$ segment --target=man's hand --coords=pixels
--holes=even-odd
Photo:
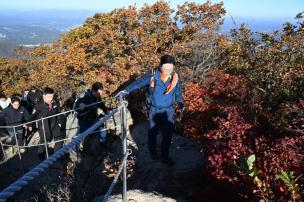
[[[182,120],[183,116],[183,112],[180,110],[179,109],[176,113],[176,118],[174,119],[178,122],[180,122]]]
[[[83,109],[87,106],[85,104],[81,103],[80,102],[79,109],[81,110],[85,110]]]
[[[127,96],[126,95],[129,93],[125,90],[123,90],[119,92],[115,95],[115,98]]]
[[[182,120],[183,116],[183,108],[184,106],[182,102],[179,102],[178,105],[178,109],[176,113],[176,118],[175,118],[177,122],[180,122]]]
[[[23,128],[27,129],[31,132],[32,131],[32,127],[28,126],[24,124],[23,127]]]

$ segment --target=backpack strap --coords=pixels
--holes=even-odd
[[[154,88],[155,86],[155,70],[154,67],[151,71],[150,84],[150,88]]]

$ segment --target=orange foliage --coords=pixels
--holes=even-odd
[[[62,92],[67,91],[78,90],[79,86],[76,81],[68,79],[69,76],[88,81],[89,84],[97,80],[105,84],[106,94],[111,94],[131,78],[136,77],[148,69],[157,66],[161,54],[168,53],[174,54],[174,47],[178,47],[178,45],[187,41],[191,41],[195,32],[208,29],[215,23],[219,21],[225,12],[222,3],[217,4],[213,4],[209,1],[203,4],[187,3],[180,6],[175,10],[170,8],[169,4],[163,1],[160,1],[152,5],[145,5],[139,9],[134,6],[130,6],[126,8],[116,9],[108,13],[98,13],[87,19],[83,25],[70,31],[50,46],[41,46],[29,52],[28,56],[35,65],[27,70],[28,74],[26,83],[21,80],[19,86],[25,86],[37,83],[54,87]],[[12,92],[14,88],[9,85],[2,86],[9,92]],[[2,80],[11,81],[11,77],[6,77]],[[179,22],[185,23],[183,27],[178,26]]]

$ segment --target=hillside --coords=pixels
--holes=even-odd
[[[60,36],[73,28],[81,25],[85,20],[89,16],[94,14],[94,11],[78,10],[75,11],[71,10],[67,10],[63,11],[59,10],[37,10],[29,11],[7,10],[0,10],[0,56],[12,56],[14,48],[18,45],[35,45],[54,42],[58,40]]]

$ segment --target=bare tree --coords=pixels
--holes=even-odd
[[[186,80],[191,80],[195,82],[201,82],[204,78],[209,69],[217,66],[219,59],[224,51],[224,48],[221,48],[221,40],[226,38],[218,32],[220,26],[216,26],[215,28],[207,30],[201,31],[195,33],[192,40],[184,43],[177,47],[175,47],[175,55],[177,56],[180,67],[188,67],[189,71]]]

